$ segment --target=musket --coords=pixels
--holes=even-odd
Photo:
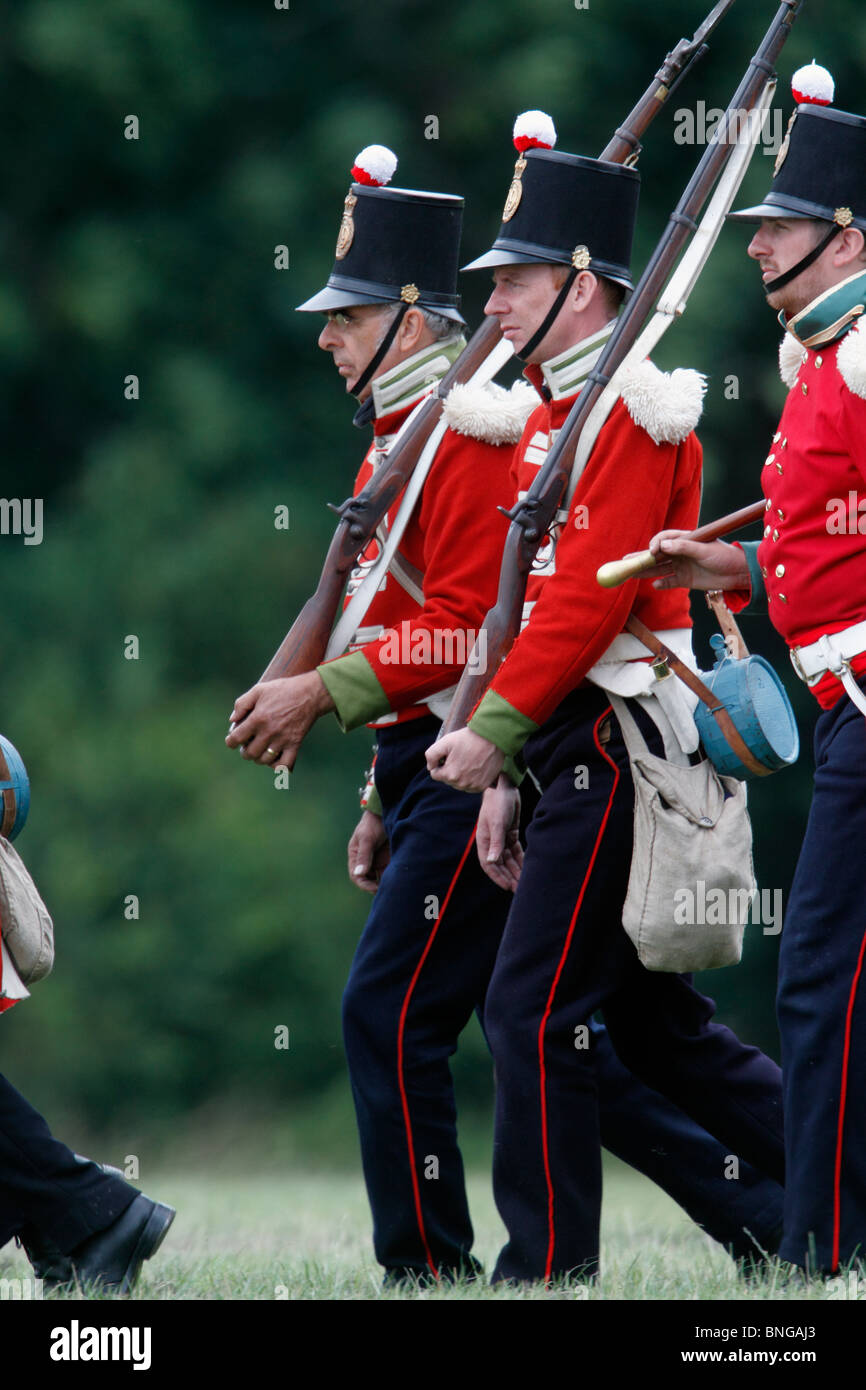
[[[733,0],[720,0],[690,39],[682,39],[667,56],[650,84],[621,127],[616,130],[613,137],[600,155],[599,159],[631,166],[636,164],[642,148],[640,138],[690,70],[708,51],[707,40],[733,3]]]
[[[604,588],[616,587],[629,579],[645,575],[672,557],[664,555],[656,556],[649,549],[602,565],[597,571],[596,580]],[[766,502],[761,500],[698,528],[682,537],[686,540],[709,543],[759,520],[766,512]]]
[[[379,523],[405,488],[426,445],[441,418],[445,400],[454,385],[465,383],[476,374],[502,341],[498,321],[490,316],[480,325],[455,363],[401,432],[383,464],[362,491],[331,508],[340,518],[327,552],[316,589],[305,604],[260,679],[265,681],[312,671],[324,658],[329,638],[351,570],[374,537]],[[647,89],[600,156],[610,162],[634,164],[641,149],[640,138],[690,69],[707,53],[707,40],[735,0],[719,0],[691,39],[682,39],[667,56]]]
[[[740,113],[753,111],[766,87],[803,0],[783,0],[762,41],[677,206],[629,302],[616,325],[594,370],[590,373],[555,442],[525,497],[506,514],[511,521],[503,552],[497,598],[477,635],[475,651],[486,651],[485,663],[469,661],[462,675],[441,734],[463,727],[519,633],[526,583],[539,546],[550,529],[568,485],[580,435],[598,400],[637,340],[685,243],[698,226],[697,219],[718,177],[735,147]]]

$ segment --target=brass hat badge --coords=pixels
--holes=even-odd
[[[337,260],[343,259],[350,249],[354,236],[355,231],[352,213],[358,197],[350,191],[345,198],[343,212],[337,240],[335,256]]]
[[[503,223],[508,222],[514,215],[520,203],[523,191],[522,182],[522,176],[527,166],[527,161],[522,153],[516,162],[513,176],[504,207],[502,217]]]

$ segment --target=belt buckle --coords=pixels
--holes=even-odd
[[[833,640],[833,635],[824,634],[818,640],[817,644],[825,670],[841,680],[843,673],[850,670],[850,662],[836,646]]]
[[[808,683],[809,679],[800,661],[800,647],[796,646],[789,649],[789,655],[796,674],[803,683]]]
[[[844,674],[851,671],[850,661],[834,644],[831,635],[823,634],[812,646],[816,651],[821,663],[820,668],[810,676],[806,672],[800,660],[800,647],[794,647],[789,650],[790,659],[798,677],[810,687],[816,685],[826,673],[831,673],[841,681]]]

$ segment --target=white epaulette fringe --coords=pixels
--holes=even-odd
[[[705,376],[693,369],[679,368],[669,373],[662,371],[648,359],[627,368],[617,379],[621,384],[620,395],[634,423],[645,430],[656,444],[668,443],[681,444],[700,421],[707,382]]]
[[[449,427],[457,433],[494,445],[515,444],[519,441],[528,417],[540,402],[536,391],[527,383],[515,382],[509,390],[491,383],[480,387],[468,384],[456,385],[446,398],[443,415]]]
[[[807,352],[791,333],[786,332],[780,344],[779,353],[779,370],[782,381],[790,390],[794,387],[801,364],[806,360]]]
[[[862,398],[866,398],[866,337],[861,330],[862,318],[846,334],[839,348],[836,360],[838,369],[846,384],[852,393]]]
[[[839,372],[848,388],[854,394],[866,400],[866,336],[861,332],[860,320],[847,332],[838,349],[836,361]],[[779,365],[780,375],[785,385],[790,389],[794,386],[801,365],[808,358],[808,352],[791,333],[786,333],[780,345],[779,354]]]

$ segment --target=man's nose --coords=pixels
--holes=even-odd
[[[504,306],[504,299],[500,291],[500,287],[496,286],[491,293],[484,307],[484,314],[490,316],[503,312]]]
[[[318,346],[324,350],[329,350],[335,345],[336,339],[336,335],[334,325],[329,321],[324,326],[318,338]]]

